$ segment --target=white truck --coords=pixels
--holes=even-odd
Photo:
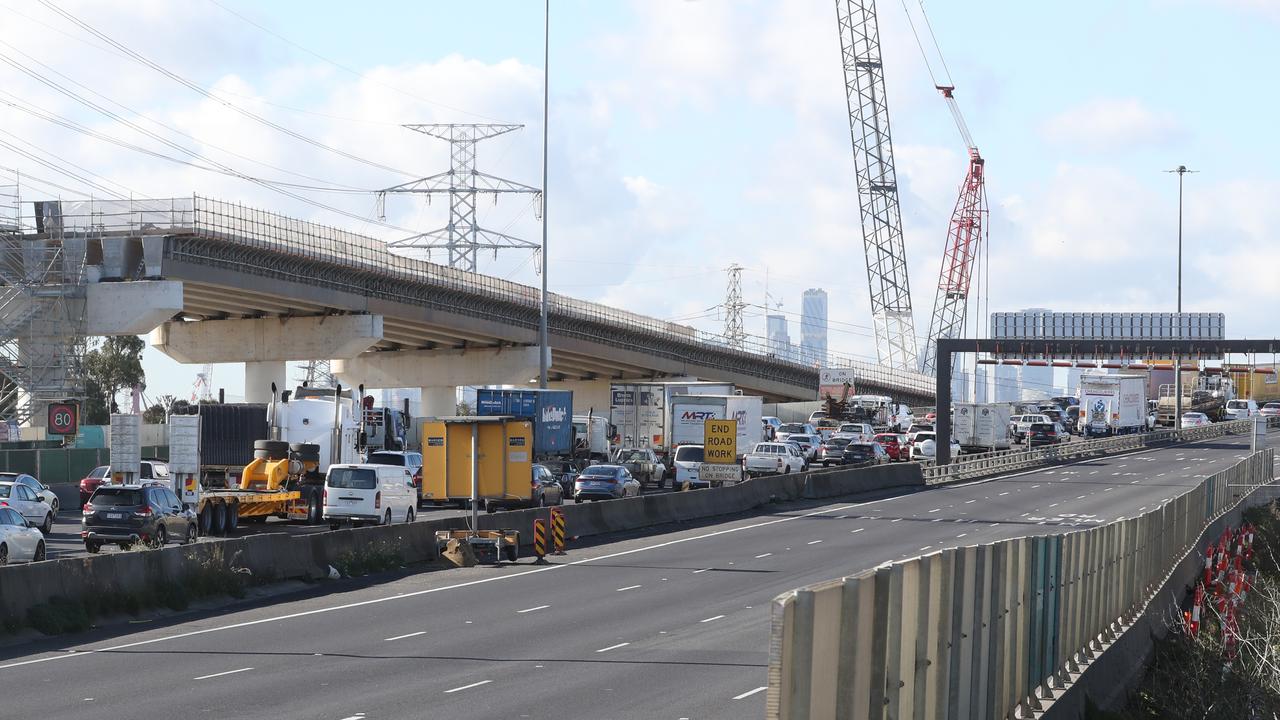
[[[1087,372],[1080,377],[1080,423],[1082,434],[1087,437],[1123,434],[1141,432],[1149,429],[1147,406],[1147,379],[1144,375],[1093,373]]]
[[[670,405],[675,398],[685,395],[733,395],[736,387],[730,383],[700,382],[653,382],[649,383],[615,383],[611,385],[611,406],[608,420],[615,426],[622,447],[651,448],[669,465],[668,453],[672,445],[670,428]]]
[[[1009,430],[1009,423],[1013,407],[1007,403],[954,403],[953,408],[953,422],[952,427],[953,437],[959,444],[962,450],[969,452],[982,452],[1010,449],[1012,442]]]
[[[670,414],[671,439],[672,447],[689,444],[703,444],[706,420],[737,420],[737,456],[740,458],[762,440],[762,429],[761,418],[763,399],[758,396],[726,395],[681,395],[672,400]]]
[[[614,429],[607,416],[594,414],[574,415],[572,419],[575,446],[574,453],[575,457],[584,457],[602,461],[610,457],[613,449],[612,440]]]

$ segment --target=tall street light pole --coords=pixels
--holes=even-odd
[[[1178,174],[1178,219],[1177,242],[1177,313],[1178,333],[1181,337],[1182,323],[1182,270],[1183,198],[1183,180],[1185,174],[1197,172],[1190,170],[1184,165],[1180,165],[1176,168],[1167,172]],[[1181,429],[1182,408],[1181,357],[1176,355],[1173,359],[1174,363],[1175,377],[1174,389],[1175,397],[1175,428]]]
[[[540,252],[541,256],[541,288],[539,328],[539,387],[545,390],[548,386],[549,344],[548,339],[548,227],[547,204],[548,174],[548,111],[549,89],[549,0],[544,0],[544,108],[542,149],[542,243]]]

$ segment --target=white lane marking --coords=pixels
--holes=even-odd
[[[964,504],[971,504],[976,502],[976,499],[972,499],[964,502],[966,503]]]
[[[936,508],[929,511],[927,512],[932,513],[939,512],[941,508]]]
[[[896,518],[892,520],[891,519],[891,523],[896,523],[901,521],[903,519],[901,518]]]
[[[761,692],[767,690],[767,686],[761,686],[733,697],[732,700],[740,700],[751,696]]]
[[[927,545],[922,547],[918,550],[923,551],[928,550],[931,546],[932,545]]]
[[[365,720],[365,716],[364,713],[357,713],[357,714],[340,719],[342,720]]]
[[[725,615],[718,615],[712,617],[701,620],[700,623],[705,623],[714,621],[725,617]]]
[[[958,538],[962,538],[966,536],[968,534],[966,533],[961,533],[956,536]]]
[[[999,496],[1004,496],[1009,494],[1008,490],[1007,492],[1003,492],[999,493]]]
[[[1076,498],[1077,500],[1079,499],[1083,499],[1087,496],[1085,495],[1081,495]]]
[[[755,556],[755,559],[760,559],[768,557],[772,555],[772,553],[764,553],[759,555]]]
[[[807,545],[811,545],[818,544],[824,542],[821,540],[815,540],[807,543]]]
[[[492,683],[492,680],[484,680],[459,687],[444,691],[447,694],[458,692],[481,686]]]
[[[621,648],[629,645],[629,642],[623,642],[600,649],[595,651],[597,653],[602,653]]]
[[[864,528],[859,528],[854,530],[853,531],[852,529],[851,534],[855,534],[864,530]]]
[[[551,605],[542,605],[533,607],[517,611],[518,614],[522,614],[536,611],[549,608]]]
[[[693,571],[693,574],[698,574],[706,572],[712,568],[704,568],[697,570]]]
[[[426,634],[426,631],[420,631],[386,638],[383,640],[387,642],[394,641],[424,635]]]
[[[255,668],[250,667],[205,675],[193,678],[193,680],[204,680],[224,676],[250,671]]]
[[[1038,484],[1036,484],[1031,486],[1033,489],[1038,488],[1041,486]]]
[[[640,588],[643,585],[635,585],[627,586],[616,589],[615,592],[620,592],[627,591]]]

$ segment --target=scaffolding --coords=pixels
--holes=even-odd
[[[52,402],[70,399],[83,400],[85,393],[83,360],[87,347],[85,332],[85,262],[90,232],[67,233],[61,220],[60,203],[34,202],[32,219],[36,233],[24,233],[25,223],[20,211],[22,206],[15,186],[12,222],[0,218],[0,372],[5,378],[0,384],[0,416],[9,423],[27,424]]]

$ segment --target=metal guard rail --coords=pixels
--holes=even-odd
[[[808,720],[820,718],[1027,718],[1140,616],[1183,556],[1192,550],[1206,527],[1240,502],[1251,490],[1273,480],[1275,455],[1270,447],[1200,482],[1196,487],[1142,515],[1067,534],[1012,539],[978,546],[952,548],[782,594],[772,602],[766,716],[770,720]]]
[[[921,468],[927,485],[935,485],[986,477],[1068,461],[1101,456],[1173,443],[1198,441],[1233,434],[1251,432],[1252,420],[1215,423],[1201,428],[1159,430],[1151,432],[1048,446],[1039,449],[980,455],[976,457],[959,456],[959,460],[946,466],[928,465]],[[1268,428],[1280,427],[1280,417],[1267,418]]]

